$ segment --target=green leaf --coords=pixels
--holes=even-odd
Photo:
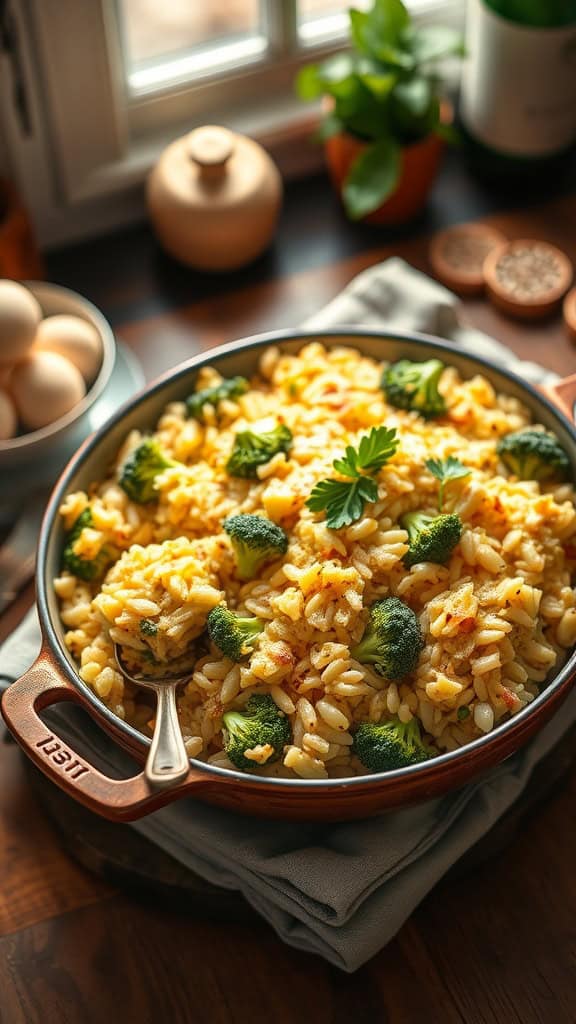
[[[370,432],[361,438],[357,449],[350,445],[346,447],[344,459],[333,460],[333,467],[344,476],[357,477],[363,472],[373,474],[379,471],[384,465],[395,453],[399,444],[399,440],[396,435],[396,429],[381,426],[371,428]]]
[[[358,76],[367,89],[380,101],[388,97],[398,82],[397,74],[390,72],[383,73],[381,72],[367,71],[365,72],[359,72]]]
[[[340,84],[350,77],[354,75],[356,68],[354,55],[350,53],[338,53],[324,61],[319,67],[319,75],[325,88],[330,90],[332,86]]]
[[[438,120],[438,122],[434,129],[437,136],[448,144],[458,147],[462,145],[463,141],[461,134],[453,123],[449,123]]]
[[[449,455],[445,460],[431,459],[425,460],[425,466],[434,477],[440,482],[438,508],[442,509],[444,488],[449,481],[465,477],[471,474],[471,469],[463,465],[458,458]]]
[[[414,67],[414,59],[410,52],[402,44],[402,38],[408,29],[410,18],[401,0],[376,0],[368,13],[356,10],[350,11],[350,30],[353,43],[359,53],[369,55],[376,58],[380,61],[393,66],[408,69]]]
[[[439,119],[439,102],[432,83],[429,78],[415,74],[409,79],[398,84],[392,94],[390,104],[390,115],[394,136],[407,145],[426,136],[435,129]]]
[[[373,502],[377,500],[378,490],[377,483],[368,476],[361,475],[362,472],[373,474],[379,471],[388,460],[396,451],[399,444],[395,429],[382,426],[372,428],[370,432],[361,438],[357,449],[350,445],[346,447],[344,458],[333,460],[333,467],[343,475],[353,478],[347,481],[328,479],[317,482],[305,504],[314,512],[326,511],[326,524],[331,528],[339,529],[362,517],[366,501]]]
[[[362,437],[358,445],[357,465],[360,470],[371,473],[378,472],[395,453],[400,443],[396,433],[396,429],[382,426],[372,428],[369,434]]]
[[[429,109],[432,98],[432,93],[430,82],[424,77],[417,76],[410,79],[397,85],[394,91],[394,99],[402,105],[411,117],[420,119],[424,118]]]
[[[313,488],[309,497],[306,502],[306,506],[312,511],[317,512],[323,511],[331,502],[337,502],[346,498],[350,484],[348,481],[339,481],[332,479],[325,479],[318,482]]]
[[[323,119],[315,133],[315,138],[319,141],[323,142],[344,130],[345,126],[343,122],[334,112],[329,112]]]
[[[305,101],[314,100],[323,94],[325,90],[324,82],[318,65],[313,64],[303,67],[299,72],[296,79],[296,90],[300,98]]]
[[[367,34],[369,18],[367,13],[353,8],[349,9],[350,31],[351,40],[358,52],[367,54],[370,52],[367,45]]]
[[[372,29],[382,40],[395,44],[401,39],[402,34],[410,24],[410,17],[406,8],[400,0],[374,0],[373,6],[369,12],[369,18]]]
[[[358,467],[358,452],[351,446],[346,446],[345,455],[343,459],[337,459],[333,461],[333,467],[344,476],[353,477],[357,477],[360,475]]]
[[[345,181],[343,191],[343,199],[346,210],[351,219],[358,220],[377,209],[396,189],[400,174],[401,159],[400,146],[392,139],[382,139],[366,148],[353,163]]]
[[[345,93],[347,88],[352,86],[346,84],[348,79],[354,76],[355,58],[351,53],[338,53],[320,64],[313,64],[303,67],[299,72],[296,79],[296,87],[299,97],[306,101],[313,100],[327,93],[333,94],[333,90],[341,90]]]
[[[372,140],[384,121],[384,114],[383,107],[362,81],[358,75],[354,74],[342,82],[332,87],[332,94],[335,99],[335,115],[346,123],[346,129],[363,138]]]
[[[416,62],[413,56],[408,52],[396,47],[388,45],[381,45],[379,48],[378,57],[384,64],[401,70],[405,72],[410,72],[414,70],[416,66]]]
[[[456,30],[449,27],[437,25],[419,26],[412,30],[407,39],[408,46],[415,59],[419,64],[454,56],[465,56],[465,50],[462,35]]]
[[[442,482],[467,476],[471,473],[471,469],[463,465],[457,457],[449,456],[445,460],[431,459],[426,460],[425,464],[428,469],[435,478]]]
[[[316,485],[306,503],[307,507],[316,512],[326,511],[326,525],[332,529],[340,529],[360,519],[364,511],[365,502],[376,502],[378,495],[377,483],[369,477],[359,477],[353,481],[345,482],[330,479],[321,481]]]
[[[335,114],[345,122],[346,130],[360,139],[368,143],[376,142],[380,137],[389,137],[388,121],[385,111],[380,110],[375,100],[371,103],[365,103],[351,111],[348,104],[342,104],[336,100]]]

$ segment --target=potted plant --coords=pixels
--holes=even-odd
[[[349,217],[377,223],[399,223],[410,219],[422,209],[435,177],[444,141],[451,133],[451,106],[441,101],[438,61],[463,54],[461,35],[453,29],[434,25],[415,25],[401,0],[374,0],[371,10],[349,10],[352,51],[335,55],[321,63],[306,66],[299,73],[297,86],[300,97],[306,101],[323,97],[324,115],[319,137],[324,141],[329,171]]]

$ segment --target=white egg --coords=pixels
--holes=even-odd
[[[0,441],[4,441],[14,437],[17,430],[17,413],[13,402],[7,392],[0,390]]]
[[[91,382],[95,378],[102,361],[102,343],[100,335],[93,325],[80,317],[69,315],[54,315],[44,319],[39,324],[34,344],[34,350],[53,351],[66,358],[77,367],[87,382]]]
[[[12,363],[23,356],[32,345],[42,313],[40,306],[34,296],[22,285],[14,281],[0,279],[0,364]]]
[[[14,367],[10,379],[10,389],[19,415],[25,427],[31,430],[42,428],[69,412],[84,396],[86,389],[84,380],[78,369],[62,356],[52,352],[39,351],[30,353]]]

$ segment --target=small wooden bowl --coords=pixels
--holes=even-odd
[[[572,265],[568,257],[556,247],[540,240],[519,239],[499,246],[490,253],[484,262],[484,277],[489,298],[500,309],[511,316],[523,319],[536,319],[548,316],[557,309],[563,296],[571,284],[573,273]]]
[[[451,227],[435,235],[432,240],[429,253],[429,257],[434,276],[449,288],[462,295],[481,295],[486,287],[483,270],[485,260],[492,250],[505,244],[507,240],[504,234],[491,226],[480,223],[468,223]]]

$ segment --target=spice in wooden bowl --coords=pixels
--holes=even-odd
[[[485,284],[483,272],[483,265],[490,252],[507,241],[506,236],[496,229],[482,223],[471,223],[454,226],[438,233],[432,239],[429,255],[430,261],[435,277],[447,286],[460,294],[469,295],[481,294],[484,290]]]
[[[500,246],[489,254],[484,264],[484,274],[487,291],[492,302],[506,313],[519,318],[532,319],[546,316],[556,309],[572,281],[573,271],[569,258],[559,249],[545,242],[537,240],[517,240]]]

